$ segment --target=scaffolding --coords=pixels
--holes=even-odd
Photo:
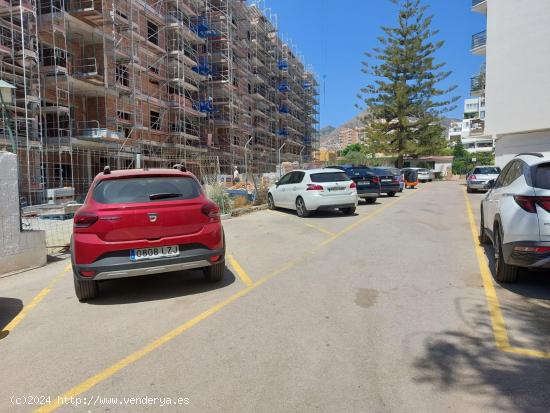
[[[308,70],[290,42],[282,40],[278,33],[277,18],[261,1],[227,0],[1,0],[0,5],[0,77],[17,88],[12,102],[4,102],[10,116],[4,116],[0,125],[0,148],[9,146],[9,131],[13,132],[19,154],[20,191],[27,204],[46,203],[48,189],[73,187],[77,200],[82,200],[94,176],[106,165],[116,168],[165,167],[181,162],[198,175],[213,158],[220,174],[230,174],[234,166],[255,174],[275,171],[279,149],[285,144],[281,159],[285,161],[311,160],[316,147],[318,120],[318,86],[312,71]]]

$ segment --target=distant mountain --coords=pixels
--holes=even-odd
[[[358,127],[363,125],[362,118],[366,115],[366,111],[363,111],[351,119],[336,128],[332,126],[326,126],[320,130],[320,146],[325,147],[331,149],[337,149],[339,144],[338,135],[341,130],[347,128],[351,128]]]
[[[325,147],[329,149],[339,149],[339,142],[338,135],[341,130],[347,128],[351,128],[363,126],[362,118],[367,114],[367,111],[365,110],[346,122],[336,128],[332,126],[326,126],[320,130],[320,147]],[[441,124],[445,129],[447,135],[447,133],[451,122],[458,121],[458,119],[450,118],[443,118]]]

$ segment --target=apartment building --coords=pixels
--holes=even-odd
[[[220,173],[230,173],[234,165],[255,173],[275,171],[277,161],[309,161],[317,149],[318,103],[318,85],[313,72],[307,68],[301,58],[279,35],[273,18],[255,2],[240,0],[0,0],[0,79],[16,87],[12,100],[3,103],[4,115],[0,128],[0,146],[9,146],[14,139],[18,147],[21,194],[31,203],[44,203],[47,189],[73,186],[77,197],[84,195],[94,175],[106,165],[116,168],[165,167],[181,162],[198,175],[215,162]]]
[[[453,143],[461,142],[465,149],[472,153],[479,152],[492,152],[494,149],[494,142],[492,136],[485,134],[485,96],[479,96],[477,97],[465,99],[464,104],[464,109],[463,120],[458,122],[451,122],[448,135],[448,140]]]
[[[500,166],[504,165],[517,154],[523,152],[543,152],[550,156],[550,78],[548,71],[550,64],[550,2],[546,0],[472,0],[472,10],[487,16],[487,29],[472,36],[472,53],[486,58],[486,69],[472,80],[472,88],[478,89],[480,94],[485,97],[486,112],[485,127],[485,135],[490,136],[495,140],[495,149],[496,163]]]
[[[338,136],[339,145],[340,149],[343,149],[350,145],[364,142],[364,129],[355,127],[357,128],[344,128],[339,131]]]

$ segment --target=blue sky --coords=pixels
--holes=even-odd
[[[331,125],[337,126],[358,114],[354,104],[359,103],[356,96],[360,88],[368,83],[368,77],[361,72],[361,61],[365,59],[363,53],[377,45],[376,37],[381,34],[380,25],[392,25],[395,21],[396,7],[387,0],[265,0],[265,6],[277,14],[279,29],[284,38],[290,38],[304,56],[306,62],[312,65],[321,82],[321,126]],[[447,69],[454,71],[448,80],[448,84],[458,84],[457,94],[463,98],[468,97],[470,77],[478,71],[482,61],[481,57],[471,55],[469,51],[472,34],[479,32],[485,28],[485,18],[481,14],[471,13],[471,0],[424,0],[434,17],[433,28],[441,30],[438,37],[446,42],[438,54],[439,59],[447,62]],[[462,115],[462,101],[459,101],[457,109],[448,115],[459,119]],[[323,88],[323,75],[326,77]]]

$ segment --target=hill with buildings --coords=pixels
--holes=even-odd
[[[339,149],[339,133],[343,130],[349,128],[354,128],[363,126],[362,118],[366,115],[367,111],[363,111],[338,127],[330,126],[332,125],[326,126],[320,130],[320,146],[329,149]],[[441,124],[445,129],[445,136],[447,136],[449,127],[451,123],[459,120],[452,118],[443,118]]]

